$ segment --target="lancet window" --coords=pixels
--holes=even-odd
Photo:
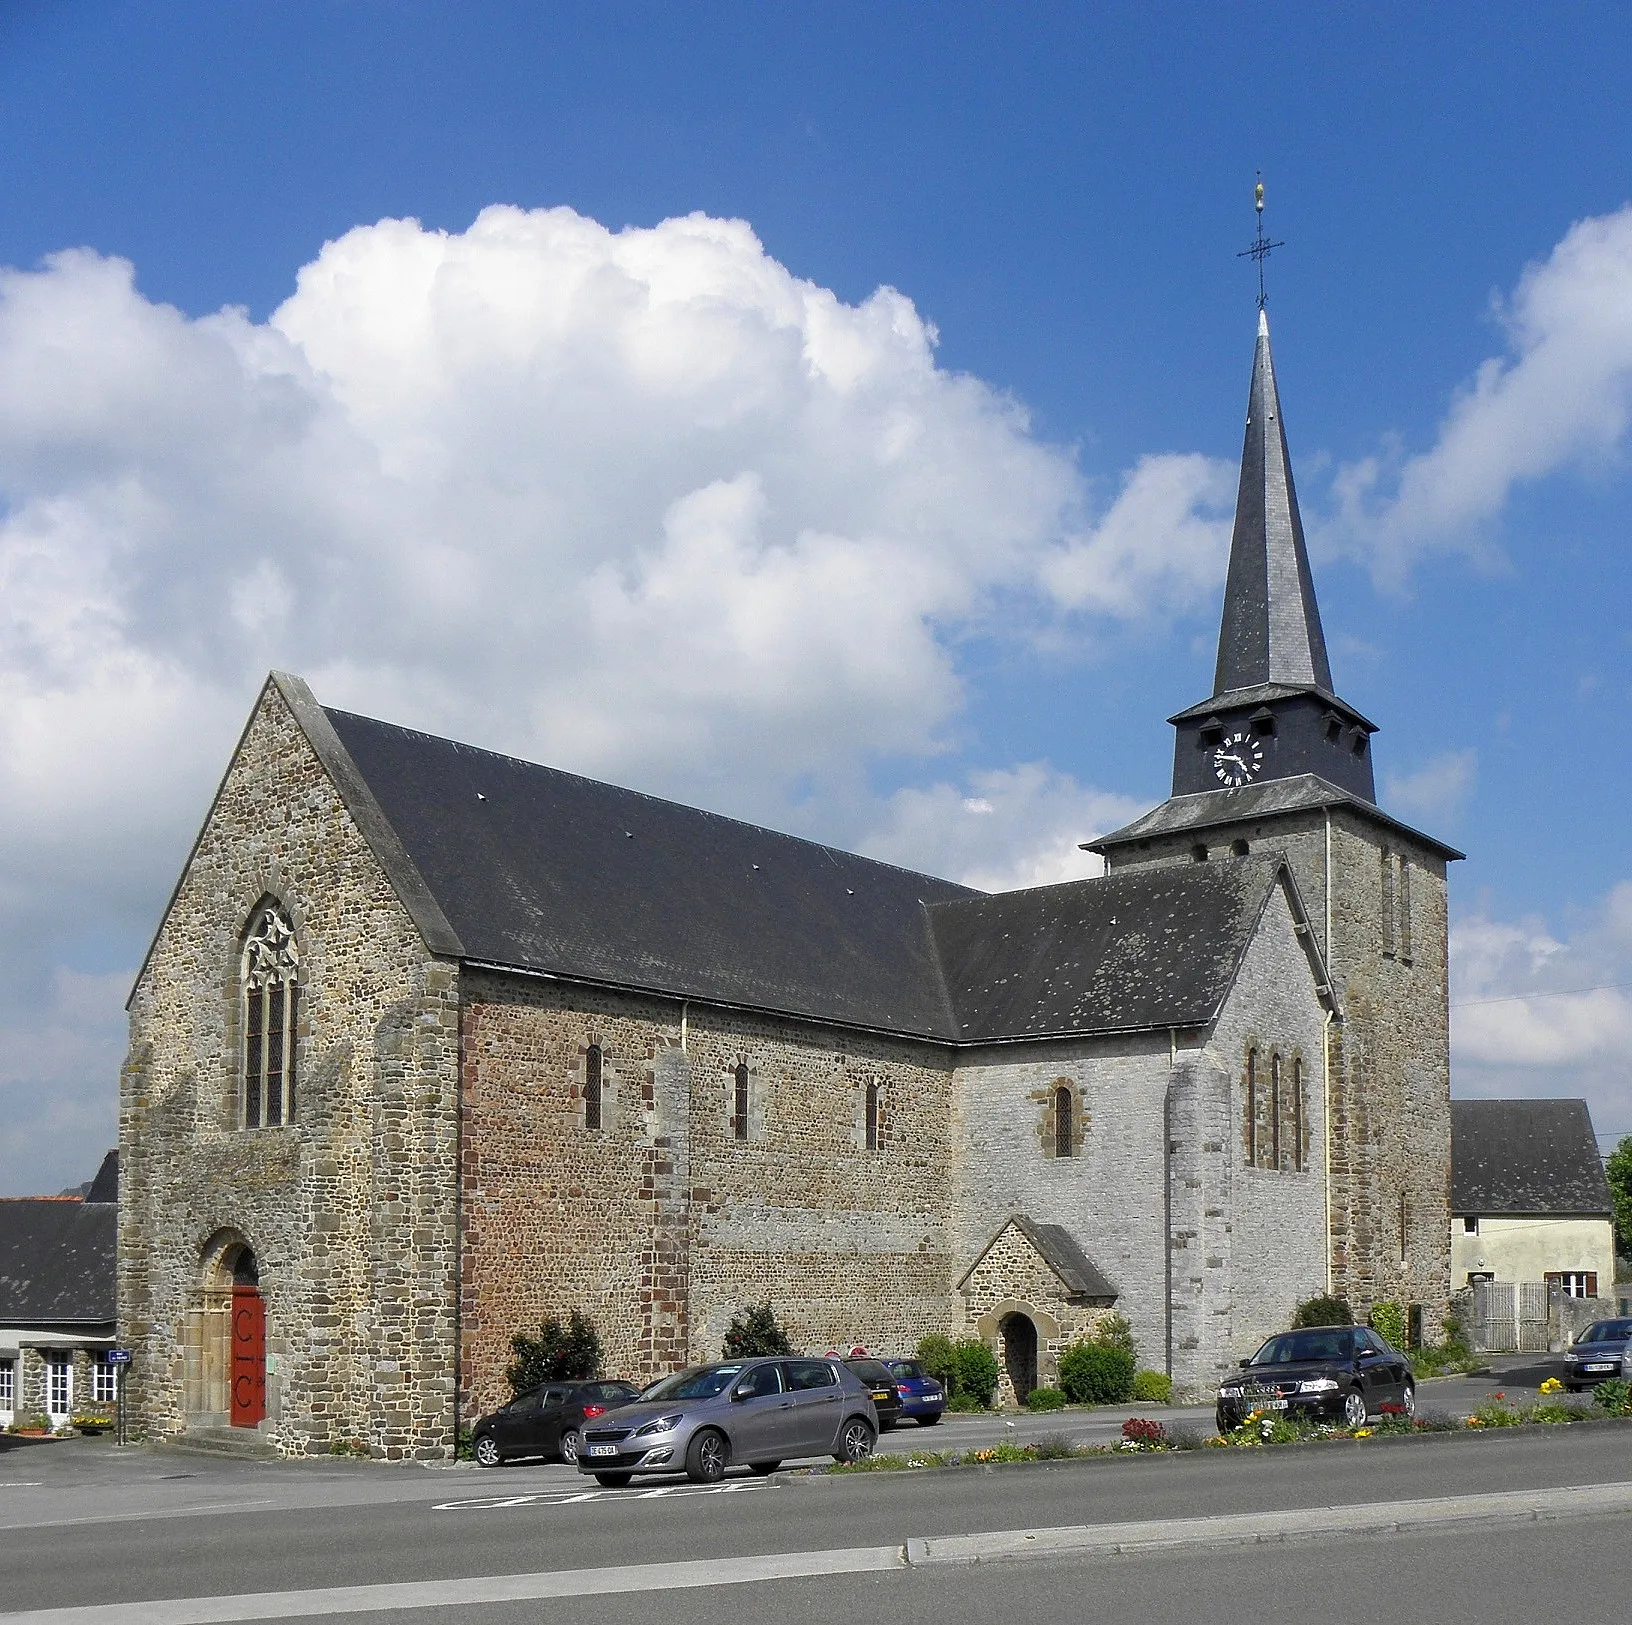
[[[286,913],[276,902],[266,901],[252,915],[240,961],[243,1046],[242,1085],[242,1123],[245,1128],[277,1127],[293,1120],[295,1106],[296,1035],[298,1031],[299,959],[296,937]]]

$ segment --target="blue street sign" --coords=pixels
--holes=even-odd
[[[117,1365],[130,1363],[132,1356],[131,1350],[124,1348],[110,1348],[104,1356],[107,1363]]]

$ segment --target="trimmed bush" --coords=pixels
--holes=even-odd
[[[1033,1412],[1042,1412],[1053,1411],[1063,1408],[1067,1403],[1067,1398],[1062,1390],[1055,1388],[1036,1388],[1028,1395],[1025,1402],[1027,1409]]]
[[[941,1334],[929,1334],[918,1342],[916,1353],[927,1374],[941,1384],[949,1402],[957,1396],[957,1364],[955,1348],[951,1339]]]
[[[1125,1402],[1132,1396],[1135,1367],[1134,1355],[1123,1347],[1093,1339],[1076,1343],[1062,1356],[1059,1369],[1060,1386],[1070,1401],[1079,1404],[1109,1404]]]
[[[1407,1336],[1407,1313],[1399,1303],[1385,1300],[1373,1304],[1369,1317],[1370,1326],[1393,1348],[1404,1350]]]
[[[1165,1374],[1147,1370],[1137,1372],[1133,1379],[1131,1398],[1137,1403],[1169,1405],[1172,1401],[1172,1379]]]
[[[954,1364],[958,1396],[976,1401],[983,1409],[991,1406],[1001,1372],[996,1357],[980,1339],[968,1338],[953,1344]]]
[[[593,1321],[574,1309],[565,1327],[557,1316],[549,1316],[543,1322],[536,1338],[520,1331],[514,1335],[511,1344],[515,1358],[506,1371],[506,1379],[517,1397],[550,1382],[589,1379],[599,1374],[602,1356],[598,1335]]]
[[[1345,1326],[1354,1324],[1352,1311],[1346,1300],[1327,1296],[1318,1296],[1298,1305],[1292,1318],[1292,1328],[1328,1326]]]
[[[758,1306],[750,1306],[740,1315],[733,1318],[726,1332],[723,1344],[723,1355],[727,1360],[763,1356],[788,1355],[794,1352],[768,1303]]]

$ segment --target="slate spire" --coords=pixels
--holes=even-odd
[[[1260,309],[1240,478],[1215,677],[1214,697],[1270,683],[1332,691],[1332,678],[1315,596],[1287,448],[1272,360],[1267,315]]]

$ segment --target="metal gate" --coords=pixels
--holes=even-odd
[[[1472,1347],[1479,1352],[1546,1352],[1550,1344],[1548,1290],[1546,1282],[1507,1283],[1477,1280],[1473,1285]]]

